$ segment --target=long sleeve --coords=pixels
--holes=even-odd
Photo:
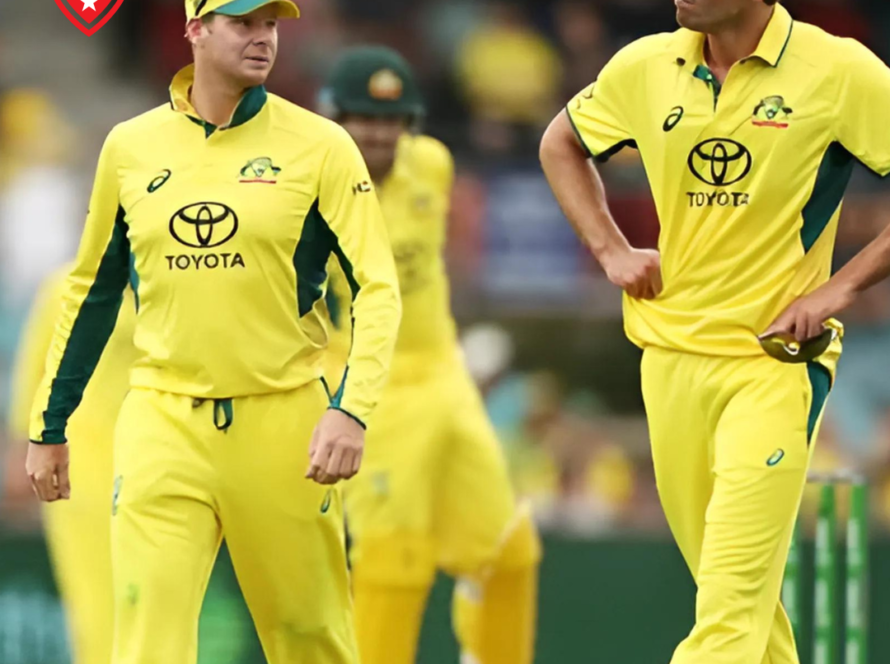
[[[121,206],[114,130],[105,142],[99,161],[87,219],[76,260],[65,286],[61,310],[47,357],[44,378],[37,392],[31,415],[30,438],[34,443],[59,444],[66,442],[65,432],[68,420],[77,407],[114,327],[129,277],[129,258],[130,250],[124,213]]]
[[[325,162],[319,191],[318,212],[336,238],[334,250],[346,278],[352,298],[352,344],[344,377],[331,405],[344,411],[364,425],[376,405],[387,377],[398,332],[401,314],[401,304],[395,267],[391,247],[378,201],[365,164],[357,147],[345,131],[339,130]]]
[[[33,303],[17,349],[13,371],[9,425],[9,432],[14,440],[27,440],[29,435],[31,407],[33,403],[44,373],[47,354],[52,341],[55,324],[60,310],[61,294],[69,267],[65,267],[65,273],[59,272],[55,273],[46,279]]]

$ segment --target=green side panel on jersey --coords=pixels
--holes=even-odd
[[[350,288],[353,300],[357,297],[360,287],[354,276],[353,266],[343,252],[336,236],[319,210],[319,202],[316,200],[306,217],[295,252],[293,261],[297,276],[298,308],[300,317],[309,313],[314,305],[323,295],[323,286],[327,278],[326,266],[331,253],[337,256]]]
[[[129,256],[129,282],[134,294],[136,310],[138,311],[140,307],[139,289],[140,279],[135,266],[135,256],[131,249]]]
[[[812,401],[808,420],[807,435],[807,441],[811,444],[817,423],[826,403],[831,387],[831,376],[829,370],[817,362],[808,362],[807,367],[808,377],[811,385],[812,393]]]
[[[828,147],[819,168],[812,194],[802,211],[803,222],[800,233],[804,251],[808,252],[815,244],[840,206],[853,171],[854,157],[839,143],[835,142]]]
[[[342,328],[343,320],[341,306],[340,302],[332,286],[330,284],[325,297],[325,299],[331,321],[334,327],[338,329]]]
[[[293,260],[296,273],[298,305],[298,313],[301,318],[312,311],[313,306],[323,296],[323,286],[327,278],[327,263],[337,241],[335,236],[320,213],[317,199],[306,216]]]
[[[44,430],[41,443],[60,444],[65,442],[65,429],[67,421],[80,403],[83,393],[115,326],[122,301],[123,293],[130,278],[130,249],[124,210],[120,206],[115,222],[111,238],[101,261],[94,281],[76,317],[52,387],[47,409],[44,413]]]

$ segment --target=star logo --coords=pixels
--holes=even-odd
[[[92,36],[108,22],[120,7],[124,0],[54,0],[56,4],[69,21],[86,36]]]

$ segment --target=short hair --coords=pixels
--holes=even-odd
[[[764,0],[765,4],[769,5],[773,5],[777,4],[778,0]]]

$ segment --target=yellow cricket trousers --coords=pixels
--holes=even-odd
[[[125,400],[117,425],[115,447],[115,493],[112,521],[112,555],[115,598],[115,630],[113,664],[195,664],[198,621],[202,600],[222,537],[226,539],[241,588],[252,615],[267,658],[271,664],[354,664],[357,660],[346,559],[341,498],[338,489],[321,486],[304,479],[311,433],[329,404],[320,380],[290,392],[228,400],[198,400],[184,396],[134,388]]]
[[[648,347],[642,360],[642,382],[658,489],[665,514],[678,545],[697,583],[696,622],[689,636],[678,646],[671,664],[799,664],[792,631],[780,601],[780,591],[789,545],[805,484],[810,455],[832,379],[836,357],[821,364],[783,364],[767,356],[742,358],[710,357]]]

